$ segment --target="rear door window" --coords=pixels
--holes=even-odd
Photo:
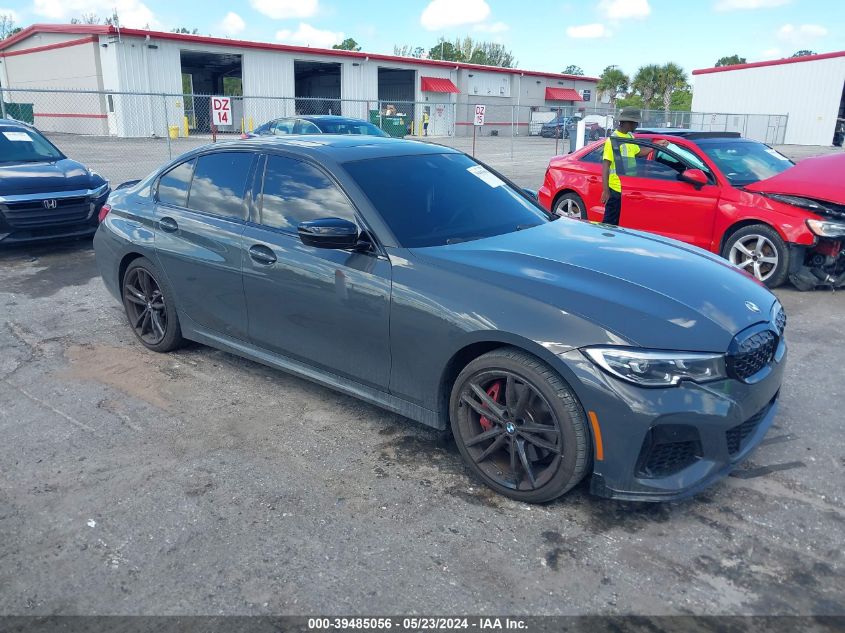
[[[159,202],[173,206],[186,207],[187,195],[190,185],[196,160],[191,160],[182,163],[171,169],[160,178],[158,186],[158,198]]]
[[[354,208],[339,187],[321,171],[313,166],[301,161],[282,156],[270,155],[267,160],[261,199],[261,223],[266,226],[296,233],[297,226],[302,222],[316,219],[334,217],[355,221]]]
[[[246,213],[245,195],[249,176],[254,159],[254,154],[247,152],[218,152],[198,157],[197,163],[188,198],[188,208],[222,217],[237,219],[244,219]]]
[[[272,133],[275,135],[287,135],[293,133],[294,121],[293,119],[282,119],[275,122],[272,126]]]

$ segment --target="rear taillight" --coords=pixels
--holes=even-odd
[[[111,206],[108,204],[104,204],[101,208],[98,215],[98,220],[101,224],[111,210]]]

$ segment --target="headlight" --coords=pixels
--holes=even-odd
[[[810,219],[806,221],[808,228],[816,235],[821,237],[836,238],[841,238],[845,237],[845,223],[827,221]]]
[[[783,203],[821,213],[829,210],[828,208],[822,204],[814,200],[807,198],[796,196],[777,194],[765,194],[767,197]]]
[[[628,382],[647,387],[663,387],[676,385],[684,379],[700,383],[727,378],[724,358],[721,354],[686,352],[668,352],[606,347],[585,348],[584,353],[595,363],[609,373]]]

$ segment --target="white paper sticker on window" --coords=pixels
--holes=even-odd
[[[467,169],[467,171],[473,174],[491,187],[498,187],[505,184],[503,181],[480,165],[476,165]]]
[[[769,154],[780,160],[787,161],[790,159],[786,157],[775,150],[771,148],[769,148],[764,151]]]
[[[32,142],[33,140],[26,132],[14,131],[9,132],[4,130],[3,135],[10,141],[15,141]]]

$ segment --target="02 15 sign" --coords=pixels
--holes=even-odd
[[[485,122],[486,105],[479,105],[481,104],[475,106],[474,125],[477,126],[483,126]]]
[[[211,97],[212,107],[212,123],[217,126],[227,126],[232,125],[231,100],[229,97]]]

